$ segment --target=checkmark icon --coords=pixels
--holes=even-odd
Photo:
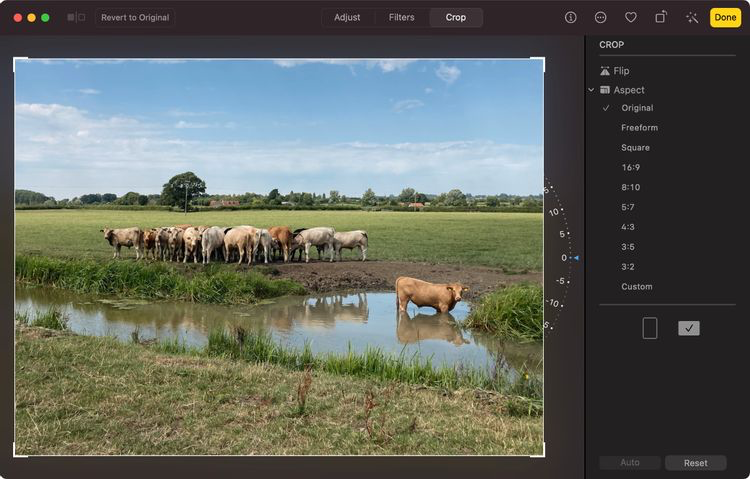
[[[608,110],[610,106],[609,104],[607,105],[602,108],[604,112],[605,111],[609,111]]]
[[[691,321],[678,321],[678,336],[701,336],[701,330],[700,321],[689,320]]]

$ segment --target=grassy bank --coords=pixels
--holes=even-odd
[[[210,357],[187,354],[167,354],[145,346],[119,343],[113,339],[80,336],[44,329],[19,326],[16,333],[16,454],[46,454],[542,454],[542,418],[509,416],[503,394],[466,388],[449,390],[395,381],[327,372],[324,368],[299,371],[279,364],[233,360],[231,340]]]
[[[542,271],[542,231],[543,215],[539,213],[477,213],[437,212],[433,213],[346,211],[209,211],[185,214],[160,211],[127,211],[83,209],[79,210],[62,210],[16,211],[16,253],[64,257],[89,258],[105,260],[112,257],[112,249],[103,238],[99,230],[106,226],[113,228],[135,226],[145,228],[186,223],[200,225],[224,225],[229,226],[247,224],[263,227],[275,225],[287,225],[293,228],[329,225],[340,231],[363,229],[368,231],[369,241],[368,258],[375,260],[390,260],[490,266],[515,271]],[[132,250],[123,249],[123,257],[135,257]]]
[[[275,364],[301,371],[308,369],[334,374],[415,384],[447,390],[455,390],[465,388],[497,392],[503,395],[507,414],[513,415],[541,415],[543,406],[542,379],[525,371],[517,382],[509,382],[504,374],[492,374],[486,371],[469,367],[433,366],[431,359],[416,355],[390,355],[377,348],[369,348],[360,353],[349,350],[346,354],[334,353],[314,355],[308,344],[300,350],[282,346],[265,333],[248,332],[239,327],[231,333],[219,330],[211,332],[205,349],[193,350],[175,342],[162,343],[157,347],[164,352],[189,354],[208,357],[219,357],[255,363]]]
[[[302,286],[290,280],[272,280],[259,273],[251,271],[229,271],[210,266],[189,275],[183,274],[167,263],[157,263],[122,261],[112,261],[102,262],[89,259],[66,259],[37,256],[17,255],[15,266],[16,280],[37,284],[63,288],[80,293],[87,293],[147,299],[166,299],[206,303],[220,303],[231,304],[252,303],[264,299],[305,292]]]
[[[498,334],[502,337],[518,341],[540,341],[543,337],[543,316],[544,300],[542,286],[534,284],[514,284],[482,296],[465,321],[463,326]]]
[[[15,311],[14,315],[14,319],[21,324],[28,326],[40,327],[49,329],[62,331],[67,329],[68,319],[60,309],[56,307],[51,307],[45,310],[39,310],[34,312],[28,311]]]

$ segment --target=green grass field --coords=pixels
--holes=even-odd
[[[111,338],[90,337],[18,325],[15,338],[16,356],[16,454],[85,454],[102,455],[125,454],[303,454],[541,454],[543,450],[543,418],[510,416],[502,394],[472,389],[446,390],[412,384],[314,371],[310,373],[295,371],[276,364],[239,362],[233,360],[161,353],[147,346],[120,343]]]
[[[143,228],[181,224],[232,226],[247,224],[259,227],[286,225],[293,229],[301,227],[332,226],[338,231],[361,229],[368,230],[369,242],[368,258],[379,260],[396,260],[490,266],[503,268],[512,271],[542,271],[542,213],[437,213],[342,211],[226,211],[182,213],[156,211],[78,210],[44,210],[16,211],[16,253],[64,257],[107,259],[112,256],[112,249],[103,238],[99,230],[106,226],[112,228],[136,226]],[[134,257],[134,252],[123,248],[123,257]]]

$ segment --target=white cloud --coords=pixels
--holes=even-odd
[[[174,128],[179,129],[198,129],[217,128],[221,128],[232,129],[237,127],[236,123],[231,121],[222,123],[202,123],[188,122],[183,120],[179,120],[174,126]]]
[[[211,116],[220,114],[220,112],[212,111],[203,111],[197,112],[178,109],[172,109],[168,111],[167,110],[166,114],[173,117],[196,117]]]
[[[360,60],[342,59],[279,59],[274,61],[275,65],[285,68],[290,68],[303,65],[318,63],[351,67],[356,66],[364,66],[369,69],[377,68],[386,73],[397,71],[402,71],[406,69],[408,65],[417,60],[401,59]]]
[[[439,68],[436,71],[436,75],[447,84],[451,84],[455,82],[459,77],[461,73],[460,69],[455,66],[449,66],[441,63]]]
[[[209,193],[265,192],[271,189],[326,192],[334,188],[349,196],[358,195],[370,186],[379,194],[398,193],[406,184],[432,194],[456,187],[475,194],[504,192],[521,194],[540,193],[542,186],[542,147],[533,145],[511,145],[479,140],[387,143],[353,141],[333,144],[315,144],[297,141],[281,142],[251,141],[240,135],[221,140],[196,140],[171,124],[164,125],[122,116],[102,117],[74,107],[56,104],[18,104],[15,109],[16,129],[16,187],[43,192],[59,199],[91,192],[124,192],[159,193],[165,180],[184,170],[194,171],[207,182]],[[228,128],[226,122],[216,126]]]
[[[182,129],[194,129],[209,128],[212,126],[211,124],[201,123],[185,122],[187,121],[180,120],[175,124],[175,128]]]
[[[433,91],[433,89],[429,87],[427,87],[424,89],[424,93],[427,94],[431,94]]]
[[[96,89],[90,88],[83,88],[76,91],[79,93],[87,95],[97,95],[101,93],[101,91]]]
[[[397,113],[417,108],[424,106],[424,103],[422,101],[415,99],[408,99],[406,100],[401,100],[396,102],[393,107],[393,111]]]

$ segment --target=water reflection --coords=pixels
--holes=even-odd
[[[315,353],[326,352],[364,351],[367,347],[377,347],[388,353],[431,356],[434,364],[468,365],[506,372],[529,368],[539,370],[541,366],[541,344],[525,345],[501,341],[490,335],[460,329],[460,323],[469,312],[467,303],[459,303],[452,313],[434,314],[431,308],[418,309],[412,306],[407,312],[397,313],[394,292],[319,295],[304,297],[288,297],[252,306],[239,305],[235,306],[111,299],[75,294],[63,290],[16,285],[16,310],[45,309],[54,305],[62,308],[70,318],[70,326],[73,331],[81,334],[114,336],[127,342],[135,329],[143,340],[176,340],[198,347],[205,346],[209,332],[217,328],[227,329],[240,326],[249,331],[270,333],[275,339],[291,347],[302,347],[307,342]]]
[[[409,344],[416,343],[423,340],[443,340],[458,346],[469,344],[469,340],[465,339],[459,326],[452,314],[448,313],[436,313],[431,315],[422,313],[417,314],[412,319],[407,312],[402,311],[398,313],[397,326],[397,337],[399,342],[403,344]]]

